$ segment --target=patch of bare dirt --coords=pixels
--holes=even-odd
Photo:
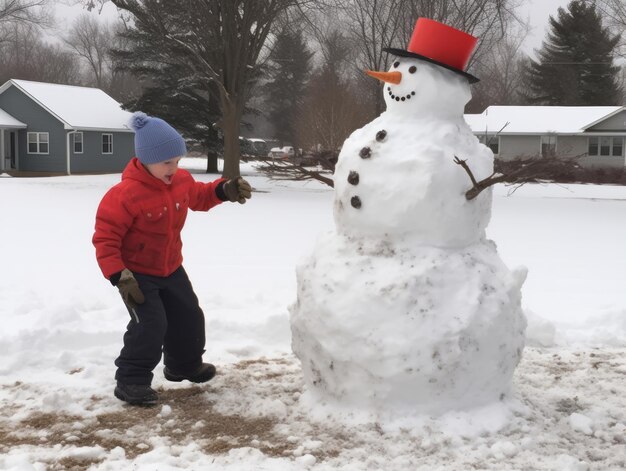
[[[121,446],[130,460],[151,451],[158,443],[184,445],[193,443],[207,455],[221,455],[240,447],[253,447],[268,456],[294,459],[308,453],[330,468],[345,469],[346,463],[364,465],[353,469],[446,469],[452,471],[479,469],[501,470],[503,461],[512,469],[544,470],[563,469],[557,458],[577,459],[595,469],[626,469],[625,448],[623,379],[626,366],[624,350],[562,351],[527,349],[515,375],[516,396],[528,409],[517,411],[509,424],[500,432],[455,440],[430,425],[423,430],[389,433],[376,424],[345,426],[338,422],[312,420],[308,411],[298,406],[304,378],[295,357],[250,360],[224,367],[219,377],[209,384],[158,389],[161,405],[150,408],[123,406],[111,411],[112,398],[93,396],[86,408],[90,416],[82,417],[66,414],[34,413],[18,421],[10,418],[24,415],[23,405],[4,401],[0,418],[0,455],[22,446],[50,449],[54,446],[102,447],[107,452]],[[100,462],[89,457],[76,456],[46,463],[50,471],[83,469]],[[569,418],[574,412],[593,418],[594,434],[586,434],[571,427]],[[7,385],[2,388],[28,398],[42,393],[41,386],[24,382]],[[499,448],[509,454],[500,456]],[[44,454],[35,451],[39,460]]]
[[[109,452],[117,447],[124,448],[128,460],[151,451],[152,447],[146,442],[145,437],[158,436],[171,442],[183,445],[192,442],[198,443],[207,454],[224,454],[235,448],[246,446],[254,446],[268,456],[284,456],[293,446],[285,443],[284,438],[273,431],[278,422],[275,417],[246,417],[237,414],[229,415],[216,412],[206,393],[210,385],[192,385],[182,389],[158,389],[161,404],[168,404],[172,411],[165,416],[160,415],[161,406],[145,407],[123,406],[123,410],[98,414],[94,417],[88,418],[58,413],[34,413],[16,423],[0,419],[0,453],[7,453],[13,448],[26,445],[41,447],[52,447],[56,445],[83,447],[99,446]],[[280,358],[276,361],[263,359],[236,363],[231,368],[249,377],[248,369],[282,364]],[[51,470],[62,469],[83,469],[98,462],[68,458],[48,464]],[[245,378],[225,380],[224,388],[238,389]],[[96,410],[103,398],[94,396],[88,410]],[[273,372],[264,374],[263,381],[279,378],[282,374]],[[27,383],[16,383],[8,388],[30,388]],[[17,413],[14,407],[9,414],[2,416],[9,417]]]

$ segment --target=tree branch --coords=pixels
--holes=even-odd
[[[519,159],[511,163],[518,166],[507,172],[500,173],[495,172],[487,178],[477,181],[466,161],[460,159],[455,155],[454,162],[462,167],[466,172],[470,178],[472,186],[465,194],[467,200],[471,200],[475,198],[485,189],[498,183],[504,183],[515,184],[520,186],[526,183],[552,179],[566,172],[571,171],[579,167],[577,160],[587,154],[585,153],[571,157],[560,156],[540,157],[531,158],[526,160]]]

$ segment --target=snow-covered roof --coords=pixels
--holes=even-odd
[[[128,125],[131,113],[123,110],[118,102],[101,90],[96,88],[45,83],[11,79],[0,87],[0,94],[13,85],[26,94],[58,119],[64,123],[66,129],[97,130],[107,130],[132,132]]]
[[[10,128],[14,129],[19,128],[27,128],[26,124],[23,123],[13,117],[6,112],[0,108],[0,128]]]
[[[465,114],[465,119],[473,132],[483,132],[496,133],[501,130],[501,134],[543,134],[548,133],[571,134],[577,134],[625,109],[625,107],[617,106],[490,106],[482,114]]]

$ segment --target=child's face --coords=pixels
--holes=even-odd
[[[146,164],[145,166],[151,175],[169,185],[172,181],[174,175],[177,171],[179,162],[181,159],[181,157],[177,157],[172,159],[157,163],[151,164]]]

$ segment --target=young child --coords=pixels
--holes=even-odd
[[[215,366],[202,361],[205,343],[204,316],[182,263],[182,244],[180,235],[189,209],[196,211],[206,211],[224,201],[244,203],[251,197],[251,186],[240,177],[228,180],[221,178],[207,184],[194,181],[189,172],[177,169],[179,161],[186,153],[186,145],[180,134],[163,120],[136,112],[130,121],[135,133],[135,157],[127,165],[122,175],[122,181],[110,189],[103,198],[97,211],[93,242],[98,263],[104,275],[120,292],[131,317],[124,338],[124,346],[115,362],[117,386],[114,391],[116,397],[131,404],[148,405],[158,402],[157,393],[150,387],[154,369],[164,353],[164,375],[167,380],[178,382],[184,380],[199,383],[209,381],[216,373]]]

